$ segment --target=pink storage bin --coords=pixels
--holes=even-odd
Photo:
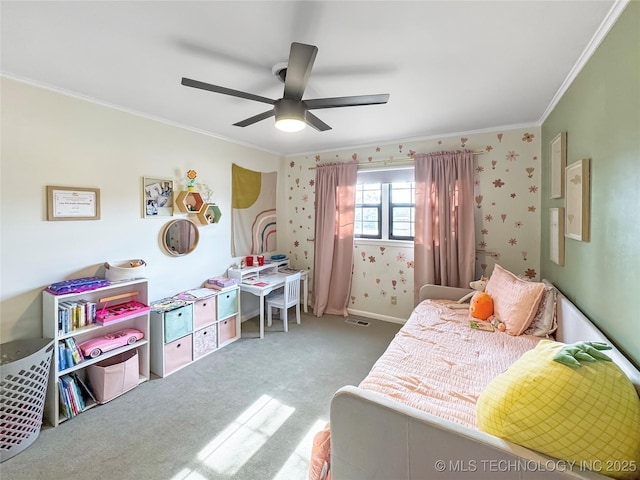
[[[139,383],[139,364],[137,350],[130,350],[87,367],[87,373],[92,390],[97,402],[101,404],[107,402],[136,387]]]

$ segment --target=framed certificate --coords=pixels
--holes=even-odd
[[[46,186],[47,198],[47,220],[52,221],[77,220],[96,220],[100,219],[100,190],[95,188],[66,187],[56,186]]]

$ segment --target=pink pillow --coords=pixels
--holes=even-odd
[[[486,291],[494,300],[494,313],[506,326],[506,333],[516,336],[522,334],[530,325],[537,311],[544,289],[544,284],[540,282],[530,282],[520,279],[515,275],[496,264],[486,287]]]

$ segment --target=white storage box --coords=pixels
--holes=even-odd
[[[134,259],[132,260],[127,260],[112,262],[105,262],[105,279],[111,282],[115,282],[135,279],[140,278],[144,278],[146,273],[146,261],[139,259]]]
[[[98,403],[105,403],[113,399],[137,386],[139,382],[139,364],[137,350],[132,350],[122,353],[110,358],[87,367],[87,372],[93,393]]]

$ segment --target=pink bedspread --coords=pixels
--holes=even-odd
[[[515,337],[498,331],[492,332],[481,331],[470,328],[468,310],[454,310],[447,307],[446,302],[435,300],[426,300],[415,308],[410,318],[358,387],[376,392],[407,405],[472,428],[476,428],[475,406],[477,398],[490,381],[505,370],[525,352],[535,347],[540,338],[524,335]]]

